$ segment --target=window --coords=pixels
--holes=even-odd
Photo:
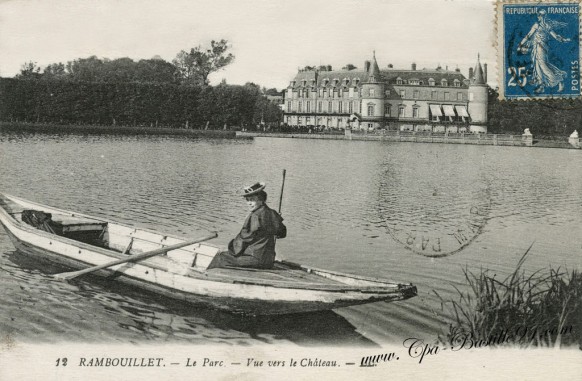
[[[414,90],[413,94],[413,98],[416,99],[420,98],[419,97],[419,92],[418,90]]]
[[[351,115],[353,112],[353,103],[351,100],[348,104],[348,111]]]
[[[433,100],[437,100],[438,98],[437,91],[432,91],[431,94],[431,99]]]
[[[385,115],[388,117],[392,116],[391,115],[391,106],[390,104],[386,104],[385,107]]]
[[[417,79],[412,79],[407,82],[411,85],[419,85],[419,80]]]
[[[400,90],[400,96],[401,98],[405,98],[406,97],[406,93],[405,90]]]
[[[398,85],[402,85],[403,84],[403,80],[401,78],[397,78],[397,81],[396,81]]]
[[[287,111],[290,112],[291,112],[292,103],[293,102],[289,101],[287,103]]]
[[[340,99],[343,95],[343,91],[344,90],[340,89],[338,91],[338,96]]]
[[[354,97],[359,97],[359,90],[358,88],[354,88]]]
[[[469,95],[469,101],[473,101],[474,99],[474,93],[470,92]]]
[[[300,100],[298,103],[298,112],[302,112],[302,103]]]
[[[331,114],[332,110],[332,102],[330,101],[328,101],[328,112],[330,112]]]
[[[454,82],[454,87],[460,87],[460,81],[457,79],[455,79]]]
[[[448,81],[446,79],[442,79],[441,82],[441,86],[445,87],[448,86]]]
[[[308,101],[306,103],[306,111],[308,114],[311,110],[310,109],[310,105],[311,103],[312,102]]]
[[[405,116],[405,106],[401,105],[400,107],[399,105],[399,117],[402,118]]]
[[[354,96],[354,88],[349,88],[349,95],[348,93],[349,98],[353,98]]]
[[[360,100],[359,104],[358,109],[359,107],[359,112],[361,115],[362,111],[362,103]]]
[[[323,97],[324,90],[323,89],[319,89],[319,97]]]
[[[450,101],[450,96],[449,92],[445,92],[444,95],[444,99],[448,101],[449,99]]]
[[[433,78],[429,78],[428,82],[429,84],[429,86],[435,86],[435,80]]]
[[[301,88],[298,93],[299,93],[299,96],[300,98],[303,97],[303,91]]]
[[[368,115],[369,116],[374,116],[374,104],[371,103],[367,105]]]
[[[322,103],[320,100],[318,103],[318,112],[322,112]]]
[[[311,123],[311,117],[307,116],[309,117],[306,117],[306,125],[310,125]]]
[[[374,97],[375,95],[375,89],[370,89],[369,91],[369,95],[370,97]]]
[[[341,113],[343,112],[343,102],[340,101],[338,105],[338,112]]]
[[[419,113],[419,109],[418,107],[414,107],[413,110],[413,118],[418,118]]]
[[[385,93],[386,96],[389,96],[390,94],[390,90],[386,90]]]
[[[457,94],[457,99],[458,101],[462,101],[463,99],[463,93],[459,92]]]

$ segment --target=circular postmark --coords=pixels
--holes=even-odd
[[[469,217],[465,220],[458,223],[445,230],[415,229],[404,229],[393,225],[390,221],[386,221],[386,225],[388,232],[393,239],[402,245],[407,249],[417,254],[429,257],[445,257],[459,252],[469,245],[481,234],[486,223],[489,218],[490,208],[489,204],[482,206],[471,206],[469,210]]]

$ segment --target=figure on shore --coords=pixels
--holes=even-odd
[[[567,73],[561,70],[550,62],[548,51],[548,44],[551,37],[562,43],[571,41],[569,38],[565,38],[556,33],[555,29],[567,26],[567,24],[553,20],[547,19],[545,10],[540,10],[537,15],[538,20],[532,27],[527,35],[522,39],[517,48],[518,52],[525,54],[530,51],[533,66],[532,81],[537,87],[534,92],[539,93],[544,91],[545,87],[553,87],[558,86],[558,92],[562,92],[564,88],[564,83]]]
[[[287,232],[281,216],[266,205],[267,196],[264,183],[256,183],[243,189],[243,195],[251,212],[245,220],[242,228],[238,235],[229,243],[228,250],[217,254],[209,265],[208,269],[224,267],[242,267],[267,269],[273,267],[275,256],[275,244],[276,238],[285,238]]]

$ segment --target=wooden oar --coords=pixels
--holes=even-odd
[[[285,181],[286,169],[283,169],[282,176],[282,182],[280,196],[278,209],[278,213],[281,214],[281,210],[282,204],[283,194]]]
[[[57,274],[53,275],[53,277],[59,280],[67,281],[82,275],[120,264],[131,262],[136,262],[158,255],[187,246],[209,240],[218,237],[216,232],[208,236],[196,240],[184,242],[154,250],[120,259],[104,264],[77,271]]]

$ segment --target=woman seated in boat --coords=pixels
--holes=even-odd
[[[251,212],[244,221],[241,232],[228,244],[228,251],[218,253],[209,265],[208,269],[224,267],[241,267],[267,269],[273,267],[275,256],[275,238],[286,238],[286,228],[280,215],[266,205],[267,196],[264,183],[256,183],[243,189],[243,195]]]

